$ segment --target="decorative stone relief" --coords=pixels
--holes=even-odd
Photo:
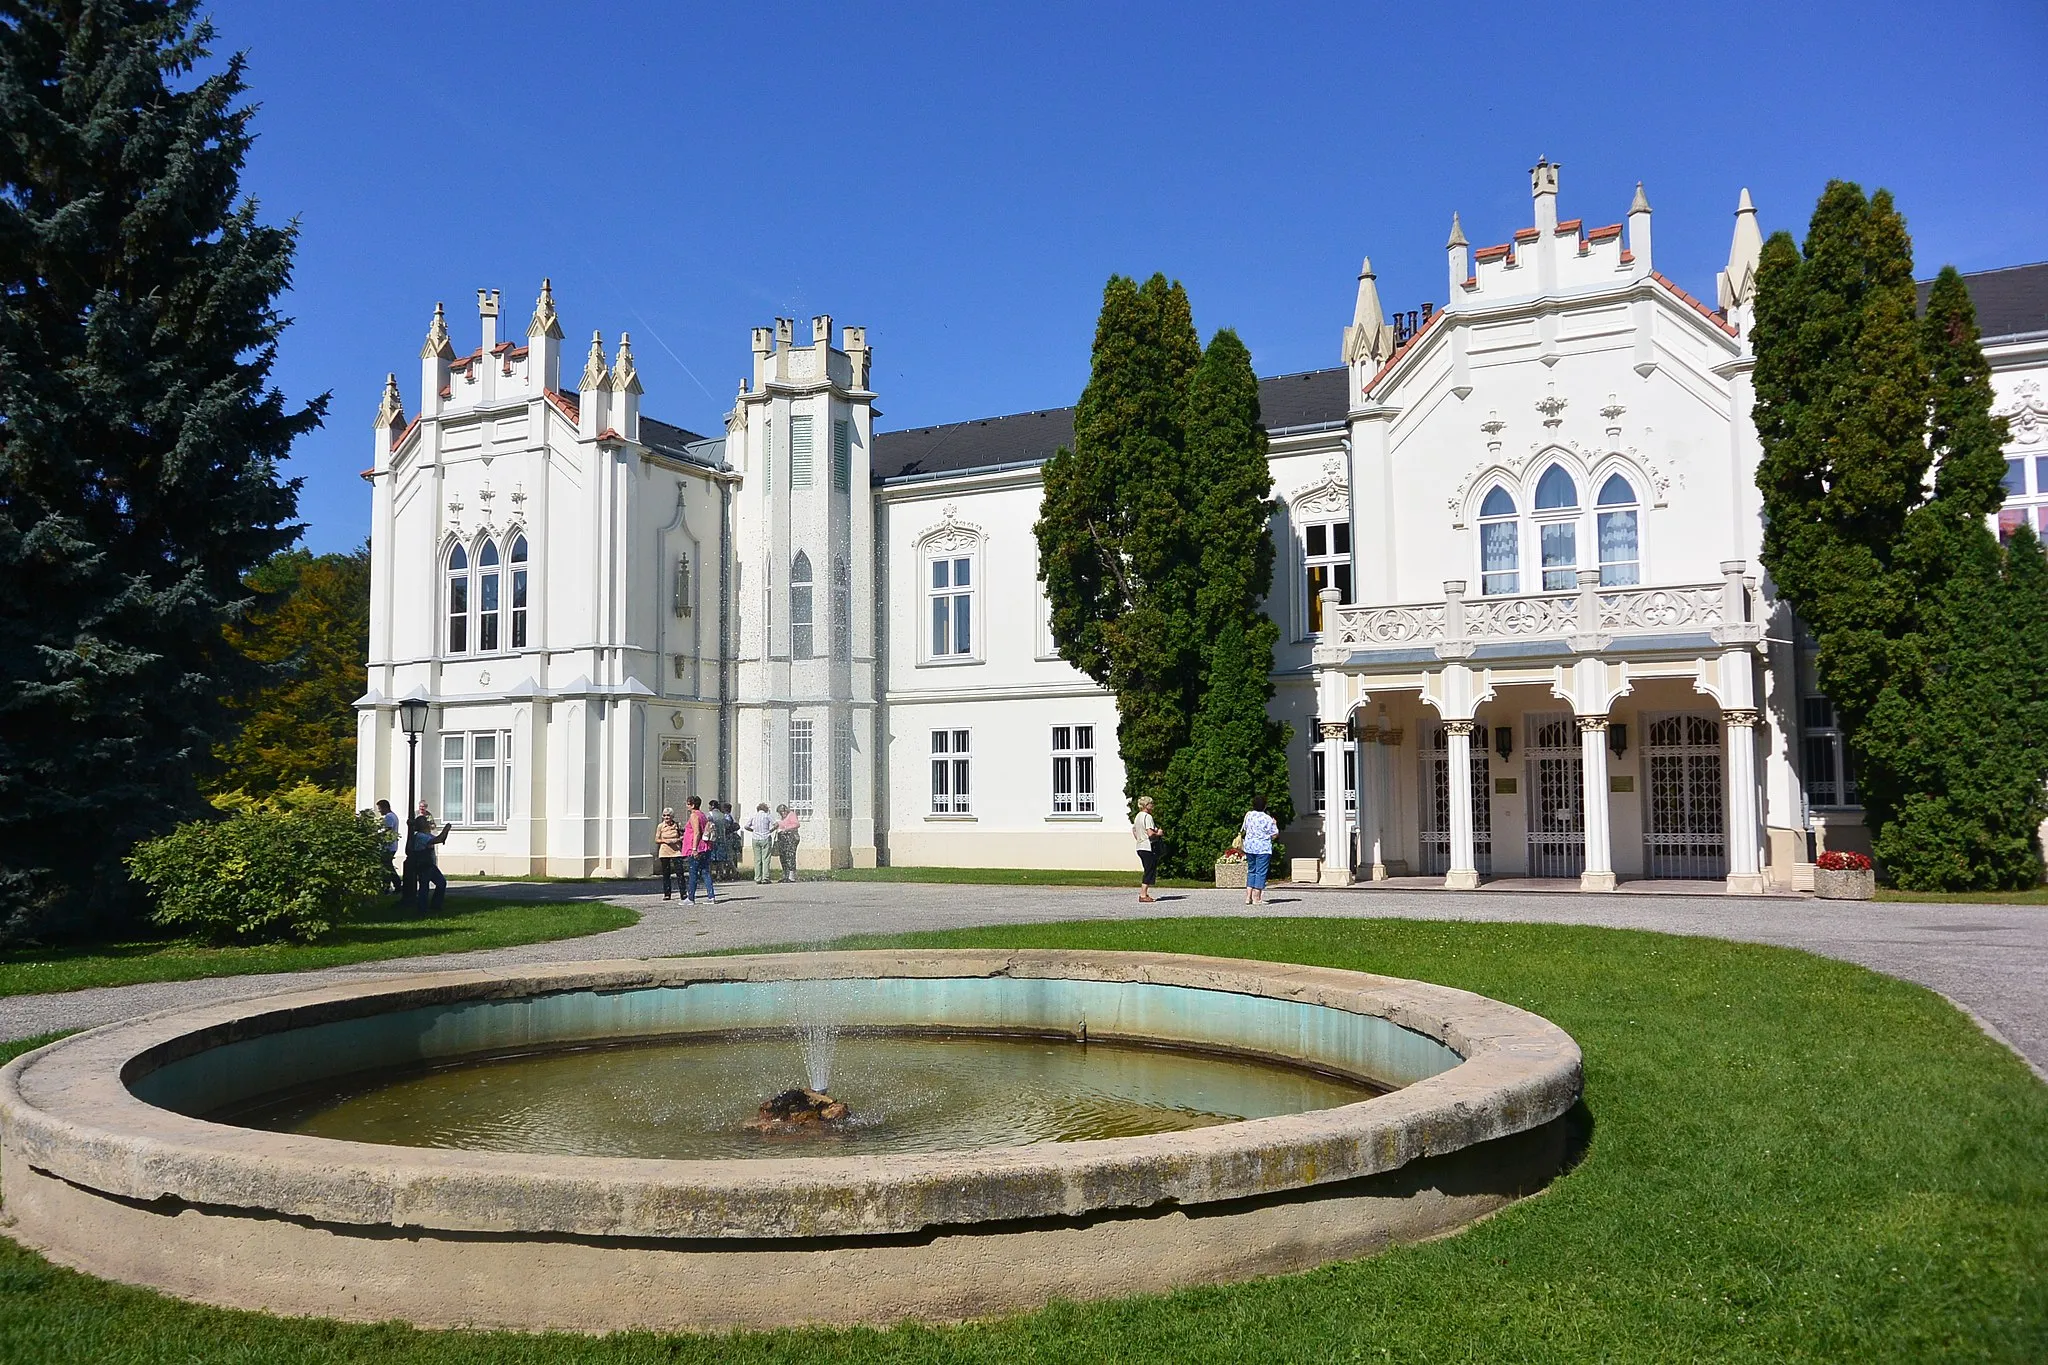
[[[1321,479],[1296,491],[1288,500],[1291,511],[1297,519],[1346,517],[1350,510],[1349,490],[1342,459],[1332,456],[1324,462]]]
[[[1548,429],[1554,430],[1561,425],[1563,412],[1568,405],[1568,400],[1558,396],[1553,392],[1536,402],[1535,407],[1543,419],[1543,425]]]
[[[979,525],[958,519],[956,505],[948,504],[942,509],[942,519],[940,523],[928,529],[918,537],[918,545],[942,552],[951,552],[971,549],[983,539],[983,531]]]
[[[2015,445],[2033,445],[2048,441],[2048,398],[2044,398],[2039,382],[2031,378],[2020,380],[2008,401],[1993,408],[1993,415],[2007,419],[2010,442]]]

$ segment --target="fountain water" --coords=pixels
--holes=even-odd
[[[843,1012],[836,1008],[837,983],[825,980],[795,982],[795,1031],[802,1051],[808,1088],[814,1092],[828,1095]]]

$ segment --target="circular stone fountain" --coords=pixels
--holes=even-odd
[[[1548,1020],[1492,1000],[1432,984],[1301,966],[1122,952],[880,951],[573,964],[502,972],[446,972],[289,993],[145,1017],[60,1040],[0,1070],[0,1188],[8,1233],[54,1261],[213,1304],[360,1320],[584,1330],[943,1320],[1293,1270],[1437,1235],[1541,1188],[1568,1154],[1564,1118],[1581,1091],[1580,1053]],[[804,1080],[801,1053],[784,1042],[789,1072],[766,1075],[717,1119],[694,1092],[673,1144],[636,1078],[594,1101],[571,1088],[559,1111],[619,1121],[535,1123],[527,1061],[575,1080],[623,1064],[715,1071],[718,1049],[806,1032],[828,1011],[835,1036],[887,1053],[894,1039],[931,1050],[940,1081],[958,1043],[990,1043],[999,1074],[1043,1053],[1044,1075],[921,1150],[915,1103],[894,1104],[887,1087],[798,1136],[741,1132],[754,1107]],[[449,1079],[468,1126],[448,1120],[426,1090]],[[380,1134],[376,1143],[319,1136],[322,1122]],[[842,1079],[858,1087],[860,1066],[842,1057]]]

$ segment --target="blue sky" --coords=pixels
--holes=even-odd
[[[1162,271],[1187,283],[1202,331],[1235,326],[1267,375],[1335,364],[1360,255],[1371,254],[1390,309],[1445,297],[1443,242],[1455,208],[1476,246],[1503,240],[1530,220],[1526,169],[1541,153],[1562,163],[1561,216],[1618,222],[1639,178],[1654,204],[1658,268],[1709,300],[1740,188],[1751,187],[1767,230],[1802,225],[1829,176],[1891,187],[1910,221],[1922,275],[1946,261],[1971,270],[2048,258],[2048,179],[2040,176],[2038,134],[2048,121],[2048,6],[2037,4],[1716,5],[1671,18],[1646,5],[1129,4],[733,6],[214,0],[219,50],[246,49],[260,137],[244,181],[270,219],[300,218],[303,236],[277,380],[294,399],[333,390],[328,424],[294,449],[308,544],[321,552],[359,544],[368,530],[370,422],[384,373],[396,370],[414,410],[417,351],[435,300],[446,300],[458,350],[476,345],[475,288],[504,290],[507,332],[521,335],[541,276],[552,276],[572,351],[595,329],[632,331],[651,415],[713,433],[748,362],[748,330],[781,314],[867,325],[885,430],[1070,403],[1079,395],[1104,278]]]

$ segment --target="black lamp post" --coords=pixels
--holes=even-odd
[[[416,788],[417,772],[416,752],[419,737],[426,727],[430,706],[429,702],[420,698],[408,698],[399,703],[399,716],[401,728],[408,740],[408,794],[402,825],[409,833],[417,804]]]

